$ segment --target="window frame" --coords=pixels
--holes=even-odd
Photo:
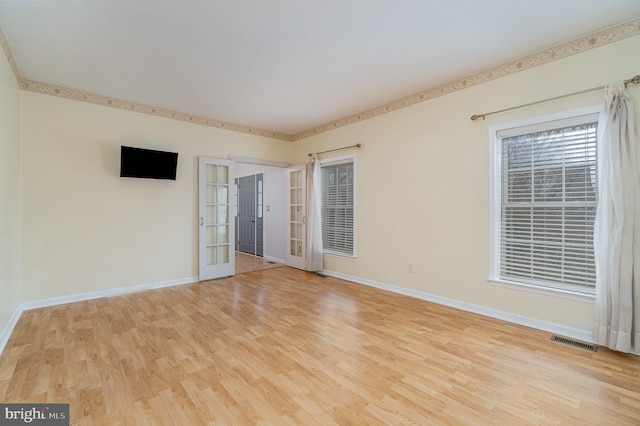
[[[322,169],[327,166],[331,166],[350,163],[353,165],[353,242],[352,240],[353,249],[352,254],[345,253],[331,250],[324,247],[324,240],[323,243],[323,254],[333,256],[351,259],[357,258],[357,176],[357,171],[356,154],[345,154],[347,155],[336,156],[323,159],[320,160],[321,175],[320,178],[321,186],[323,178],[322,175],[324,172]],[[322,198],[322,192],[321,194],[321,200]]]
[[[507,132],[515,134],[522,134],[533,133],[537,130],[528,130],[518,132],[518,128],[537,126],[541,128],[555,121],[568,121],[560,125],[568,127],[571,125],[570,121],[581,117],[602,113],[602,105],[593,105],[587,107],[570,110],[496,125],[489,127],[489,138],[490,172],[489,177],[490,199],[490,207],[489,216],[490,220],[489,257],[490,261],[488,282],[496,286],[586,302],[593,303],[595,298],[595,294],[564,288],[553,287],[553,282],[547,286],[507,279],[500,277],[500,262],[501,258],[500,247],[501,242],[503,165],[502,160],[502,137],[507,137],[512,135],[501,136],[497,134]]]

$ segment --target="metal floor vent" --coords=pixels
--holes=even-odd
[[[551,340],[557,342],[569,345],[594,352],[597,352],[598,349],[596,345],[589,344],[580,342],[565,338],[554,335],[551,338]]]

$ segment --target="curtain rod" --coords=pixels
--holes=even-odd
[[[581,94],[588,93],[593,91],[600,90],[606,88],[604,86],[597,87],[563,95],[551,98],[533,102],[521,105],[500,110],[482,114],[475,114],[470,117],[471,120],[475,121],[481,118],[484,120],[486,116],[500,113],[517,109],[535,105],[542,103],[560,99]],[[640,84],[640,75],[636,75],[636,76],[630,79],[624,81],[625,86],[630,83],[633,84]]]
[[[361,144],[359,143],[354,145],[328,150],[324,151],[315,153],[316,155],[340,150],[352,148],[360,148],[361,146]],[[315,154],[309,153],[308,156],[310,157],[314,155]]]

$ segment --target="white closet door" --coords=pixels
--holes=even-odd
[[[286,250],[287,254],[286,259],[287,265],[301,269],[305,269],[306,257],[306,202],[306,186],[305,165],[294,167],[287,169],[287,242]]]
[[[199,280],[205,280],[235,275],[235,253],[234,249],[235,233],[235,227],[233,207],[233,192],[234,165],[233,161],[203,157],[199,157]]]

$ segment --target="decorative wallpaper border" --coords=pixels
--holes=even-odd
[[[492,80],[512,74],[573,55],[579,53],[630,37],[640,34],[640,19],[636,19],[614,27],[542,51],[492,68],[488,70],[456,80],[369,110],[293,135],[293,140],[299,140],[371,118],[422,102]]]
[[[33,81],[22,79],[4,34],[0,27],[0,42],[9,63],[22,89],[35,92],[111,107],[223,129],[287,141],[296,141],[384,114],[473,86],[522,71],[640,34],[640,17],[627,22],[598,32],[489,69],[418,93],[372,109],[292,135],[284,134],[221,121],[213,119],[108,97]]]
[[[175,111],[133,102],[103,96],[81,91],[33,81],[21,79],[20,84],[21,88],[28,91],[56,96],[69,99],[80,101],[126,110],[167,118],[233,131],[251,134],[286,141],[292,141],[291,136],[271,131],[259,129],[221,121],[210,118]]]
[[[19,85],[21,82],[21,80],[18,69],[11,51],[5,36],[1,27],[0,30],[0,45],[4,52],[8,62],[11,68]]]

